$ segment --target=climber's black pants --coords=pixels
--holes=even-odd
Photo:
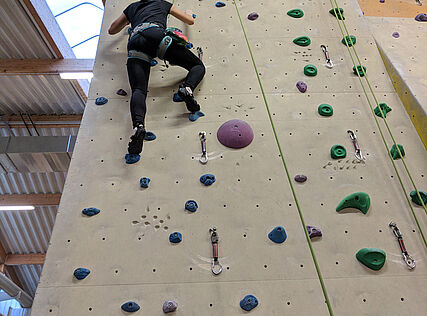
[[[130,86],[132,90],[132,94],[130,106],[132,121],[134,127],[145,122],[147,89],[149,80],[150,70],[150,64],[142,60],[134,58],[130,58],[127,62],[127,68]],[[205,72],[205,68],[201,60],[188,49],[173,42],[165,54],[165,59],[174,65],[181,66],[189,71],[183,85],[190,87],[194,91],[197,86],[203,78]],[[134,36],[128,44],[128,50],[134,50],[141,51],[151,56],[156,56],[156,52],[159,45],[164,36],[164,29],[155,27],[146,30]]]

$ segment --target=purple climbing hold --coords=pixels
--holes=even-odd
[[[320,229],[314,226],[307,225],[306,227],[309,235],[310,239],[316,237],[321,237],[322,235],[322,233]]]
[[[306,181],[307,180],[307,176],[303,175],[296,175],[294,178],[295,181],[299,183],[302,183]]]
[[[398,38],[400,37],[400,34],[397,32],[393,32],[392,35],[393,37]]]
[[[172,301],[171,300],[164,302],[164,303],[162,308],[164,313],[169,313],[173,312],[177,309],[178,305],[175,301]]]
[[[385,0],[379,0],[380,3],[385,3]]]
[[[423,13],[419,13],[421,14],[418,14],[415,18],[416,21],[423,22],[427,21],[427,14]]]
[[[298,81],[296,85],[296,86],[300,92],[304,93],[304,91],[305,93],[307,89],[307,85],[306,83],[302,81]]]
[[[254,137],[254,134],[252,129],[248,123],[244,121],[236,119],[234,119],[226,122],[221,125],[217,132],[217,138],[221,144],[227,147],[236,149],[241,148],[248,146],[252,141]]]
[[[256,20],[259,16],[256,12],[253,12],[248,15],[248,19],[252,21]]]
[[[119,89],[116,93],[117,95],[126,96],[127,94],[127,92],[125,90],[121,89]]]

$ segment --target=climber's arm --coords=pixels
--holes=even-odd
[[[186,13],[183,12],[176,7],[173,4],[170,10],[170,14],[172,15],[183,22],[189,25],[193,25],[194,23],[194,19],[190,10],[186,10]]]
[[[129,24],[129,22],[127,19],[125,14],[123,12],[111,25],[108,31],[109,34],[112,35],[119,33],[125,26]]]

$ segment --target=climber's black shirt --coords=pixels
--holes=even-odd
[[[129,5],[123,12],[126,16],[127,20],[131,23],[132,28],[142,23],[154,23],[158,25],[162,28],[166,28],[167,22],[167,17],[169,13],[172,6],[170,2],[162,0],[140,0],[142,1],[135,2]]]

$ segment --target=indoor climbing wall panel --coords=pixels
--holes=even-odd
[[[190,123],[183,103],[172,103],[172,96],[187,72],[172,66],[167,68],[160,63],[151,70],[146,127],[157,135],[156,141],[145,142],[141,161],[128,166],[124,161],[130,130],[129,97],[116,95],[118,88],[130,92],[125,68],[127,29],[114,37],[107,34],[109,25],[131,1],[107,0],[90,93],[72,160],[44,268],[31,315],[125,315],[120,306],[130,300],[142,307],[135,315],[163,315],[162,304],[169,299],[179,303],[174,315],[246,315],[238,303],[248,294],[254,295],[260,304],[249,313],[256,315],[340,315],[351,312],[356,315],[417,315],[426,308],[426,249],[373,118],[346,48],[341,42],[337,21],[329,12],[331,6],[329,2],[295,1],[265,3],[258,1],[223,1],[227,5],[218,9],[213,1],[178,0],[174,3],[182,10],[191,8],[197,16],[195,26],[188,27],[171,17],[168,25],[180,27],[194,44],[203,48],[206,77],[195,93],[205,115]],[[420,189],[427,187],[424,177],[426,161],[424,148],[393,88],[356,2],[348,0],[342,7],[376,94],[393,109],[386,117],[400,144],[404,144],[407,165]],[[230,149],[217,142],[216,133],[221,124],[232,119],[240,119],[250,123],[255,135],[252,143],[244,149]],[[360,190],[371,196],[371,205],[367,215],[353,210],[338,214],[334,209],[344,197]],[[366,247],[382,248],[388,255],[381,271],[368,270],[355,259],[356,251]],[[392,220],[396,221],[403,234],[408,249],[418,266],[410,272],[403,263],[397,242],[387,224]],[[219,259],[224,271],[216,276],[211,273],[212,248],[209,231],[214,225],[219,235]],[[353,159],[354,150],[347,134],[348,129],[355,131],[366,160],[360,164]],[[272,243],[267,234],[277,225],[285,227],[287,238],[283,244]],[[302,220],[321,229],[324,236],[309,243]],[[206,131],[209,162],[201,165],[199,131]],[[342,144],[347,150],[347,158],[333,161],[328,153],[333,144]],[[322,117],[316,113],[320,103],[329,103],[335,111],[332,117]],[[320,44],[327,45],[335,66],[327,69]],[[215,174],[216,183],[204,187],[198,179],[205,173]],[[307,48],[294,45],[293,38],[308,35],[312,42]],[[306,77],[303,72],[305,64],[314,64],[319,71],[316,77]],[[90,269],[90,275],[79,281],[72,275],[76,268]],[[427,221],[422,207],[415,207],[421,228],[427,229]],[[304,18],[294,20],[285,13],[296,8],[304,10]],[[101,212],[93,217],[82,216],[82,209],[95,206]],[[192,213],[183,209],[187,200],[197,200],[198,210]],[[179,244],[169,243],[169,235],[174,232],[183,234]],[[307,93],[300,93],[295,86],[298,80],[308,84]],[[298,184],[292,179],[297,173],[308,176],[306,183]],[[147,189],[140,188],[139,179],[146,176],[152,180]],[[110,100],[102,106],[95,105],[95,99],[102,96]],[[253,21],[246,19],[250,12],[258,12],[259,18]],[[412,190],[407,177],[401,176],[407,192]],[[405,173],[397,162],[398,173]]]

